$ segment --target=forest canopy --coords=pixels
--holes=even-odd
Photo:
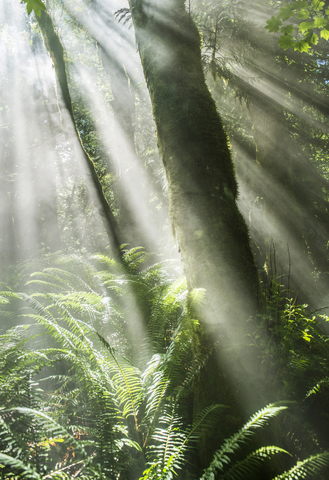
[[[328,377],[329,254],[328,73],[329,5],[328,1],[207,0],[0,0],[0,142],[1,146],[0,231],[1,289],[0,293],[0,479],[93,479],[142,480],[178,478],[184,480],[329,478]]]

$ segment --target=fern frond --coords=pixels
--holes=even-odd
[[[131,21],[131,13],[129,8],[121,8],[114,13],[114,17],[118,20],[119,24],[122,21],[124,26],[130,19]]]
[[[206,290],[203,288],[196,288],[198,289],[193,289],[189,294],[187,298],[188,302],[189,309],[192,311],[199,308],[203,305],[205,298],[206,294]]]
[[[183,455],[187,448],[186,435],[183,429],[183,425],[182,421],[176,414],[174,405],[171,412],[165,409],[159,421],[159,427],[155,429],[152,439],[155,443],[150,446],[149,450],[153,455],[153,459],[148,470],[151,471],[153,476],[149,477],[149,473],[144,472],[144,479],[155,478],[162,479],[169,478],[173,472],[181,468],[184,461]]]
[[[235,434],[226,440],[220,449],[215,452],[213,459],[208,468],[204,472],[200,480],[209,480],[214,478],[216,470],[223,471],[224,467],[230,463],[231,461],[229,454],[233,454],[240,446],[243,443],[252,435],[254,430],[265,425],[269,419],[277,415],[288,407],[280,406],[269,405],[254,414],[246,424]]]
[[[135,247],[128,250],[126,249],[123,250],[123,258],[127,268],[127,273],[130,272],[134,271],[150,257],[150,255],[146,253],[143,247]],[[129,15],[130,13],[129,9],[123,9],[121,10],[125,10],[125,15]]]
[[[308,457],[308,458],[302,461],[297,462],[297,464],[289,470],[280,475],[276,476],[273,480],[297,480],[300,478],[304,479],[305,478],[309,479],[313,478],[321,472],[321,470],[329,466],[329,452],[325,452],[320,454]]]
[[[82,286],[82,288],[88,292],[96,293],[88,283],[80,276],[67,270],[62,269],[54,267],[49,267],[40,272],[35,272],[31,274],[32,280],[27,281],[26,285],[37,284],[50,287],[54,287],[60,291],[63,291],[63,287],[65,287],[67,291],[73,291],[80,290]],[[37,276],[39,276],[46,280],[33,279]],[[51,281],[46,281],[49,279]]]
[[[64,439],[66,443],[72,445],[77,452],[86,457],[86,453],[82,445],[61,425],[52,418],[44,413],[40,411],[32,409],[26,408],[22,408],[18,407],[10,410],[19,413],[25,416],[29,416],[38,422],[42,430],[47,432],[47,436],[55,438],[60,438]]]
[[[10,453],[16,457],[20,457],[21,453],[25,451],[25,445],[21,438],[21,436],[11,430],[10,426],[4,421],[3,416],[5,414],[5,410],[1,408],[0,413],[0,443],[6,447],[2,448],[3,453]]]
[[[160,411],[161,406],[170,383],[168,376],[165,376],[161,368],[161,355],[154,355],[149,363],[147,368],[142,375],[144,386],[146,386],[146,399],[145,416],[143,421],[149,426],[144,438],[144,448],[146,447],[149,437],[153,430]]]
[[[224,405],[219,404],[215,404],[209,406],[205,408],[200,412],[197,415],[191,427],[188,431],[187,435],[187,439],[197,432],[198,431],[200,427],[205,428],[212,425],[214,413],[219,409],[223,409],[228,408]]]
[[[258,449],[250,454],[244,459],[234,464],[225,474],[221,476],[221,480],[245,480],[250,477],[256,472],[260,465],[262,463],[272,458],[272,456],[280,453],[289,454],[286,450],[275,446],[265,446]]]
[[[328,388],[329,386],[329,376],[328,378],[324,378],[320,380],[317,384],[313,386],[313,388],[308,391],[305,397],[306,398],[310,397],[311,395],[319,393],[323,388]]]
[[[20,460],[9,455],[0,452],[0,464],[4,467],[10,467],[10,471],[7,473],[6,471],[6,478],[20,479],[33,480],[41,480],[42,478],[35,470],[28,465],[25,464]]]
[[[95,333],[105,348],[109,351],[114,362],[114,366],[108,366],[113,373],[112,382],[120,404],[123,406],[123,416],[127,417],[133,415],[135,422],[135,426],[137,431],[139,430],[137,416],[142,397],[142,377],[139,370],[128,362],[119,362],[114,353],[114,349],[109,344],[96,330]]]

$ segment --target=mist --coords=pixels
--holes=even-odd
[[[293,401],[302,424],[312,425],[314,411],[307,417],[306,397],[327,374],[328,254],[328,140],[327,43],[323,38],[310,54],[278,48],[277,37],[263,28],[274,12],[268,2],[209,2],[94,0],[34,2],[34,11],[15,0],[0,0],[0,142],[1,162],[0,203],[1,320],[0,331],[4,385],[0,408],[13,413],[0,419],[26,446],[27,456],[0,432],[1,465],[6,479],[30,471],[44,479],[56,474],[76,478],[153,479],[176,473],[183,464],[183,479],[210,478],[213,455],[231,434],[242,428],[249,416],[271,402]],[[307,434],[315,439],[310,448],[303,430],[301,443],[284,440],[282,446],[298,458],[325,452],[329,440],[319,427],[322,409]],[[270,478],[293,464],[281,459],[263,478]],[[298,428],[283,422],[282,438],[298,437]],[[28,425],[24,434],[19,433],[20,422]],[[277,416],[275,408],[260,415]],[[268,438],[278,441],[272,430]]]

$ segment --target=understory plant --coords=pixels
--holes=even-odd
[[[311,455],[320,450],[327,450],[329,446],[328,432],[329,424],[329,418],[327,408],[329,397],[329,361],[328,317],[323,310],[312,311],[306,304],[299,304],[297,294],[284,287],[281,283],[283,278],[277,278],[271,282],[271,289],[268,289],[264,312],[255,319],[249,320],[255,324],[254,334],[250,336],[250,347],[259,358],[263,373],[264,385],[272,400],[286,399],[295,402],[298,408],[294,407],[295,419],[286,420],[285,428],[289,433],[292,421],[296,422],[295,434],[286,433],[283,445],[297,456],[303,451]]]
[[[76,255],[45,258],[41,269],[28,275],[25,290],[18,293],[4,285],[0,297],[3,319],[18,316],[17,324],[1,334],[0,375],[0,478],[47,479],[83,478],[88,479],[170,479],[178,476],[183,479],[253,479],[262,462],[270,462],[275,455],[288,455],[282,448],[271,446],[253,447],[253,434],[262,430],[269,420],[286,410],[282,405],[269,405],[256,413],[216,451],[210,464],[203,472],[194,467],[194,454],[202,429],[214,423],[220,428],[220,417],[226,414],[223,405],[210,405],[197,415],[193,415],[193,389],[209,352],[200,348],[199,325],[191,313],[203,297],[203,291],[186,292],[185,281],[179,278],[171,279],[163,264],[143,267],[144,254],[139,248],[126,252],[126,267],[118,266],[111,258],[101,255],[88,259]],[[329,464],[328,454],[324,452],[297,464],[277,478],[312,478]],[[135,345],[130,346],[135,331]],[[251,442],[249,450],[244,448]]]

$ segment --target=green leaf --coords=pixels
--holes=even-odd
[[[316,45],[318,42],[319,38],[317,34],[313,34],[309,43],[311,44],[309,45]]]
[[[320,31],[320,36],[326,40],[329,40],[329,30],[325,29],[324,29]]]
[[[283,34],[287,35],[291,35],[294,31],[295,27],[292,25],[286,25],[288,26],[281,27],[280,32]]]
[[[314,19],[314,28],[321,28],[326,26],[327,24],[327,19],[324,18],[320,16]]]
[[[305,20],[309,18],[310,18],[310,13],[308,9],[302,9],[297,13],[297,17],[300,19]]]
[[[294,12],[292,6],[287,4],[280,10],[279,17],[284,21],[285,21],[289,18],[293,16],[294,16]]]
[[[326,3],[320,0],[313,0],[312,5],[313,3],[313,8],[317,11],[321,10],[325,4]]]
[[[279,28],[282,24],[280,18],[272,16],[271,19],[266,21],[267,25],[264,27],[270,31],[268,32],[275,32],[279,31]]]
[[[314,34],[312,30],[309,30],[307,34],[305,37],[304,41],[308,43],[309,46],[314,45],[318,43],[318,39],[319,39],[318,35]]]
[[[285,50],[294,46],[294,41],[292,35],[282,35],[278,41],[279,46]]]
[[[308,42],[304,40],[299,41],[295,42],[294,47],[294,49],[299,51],[302,52],[309,52],[307,51],[311,48]]]
[[[313,28],[314,26],[313,27],[313,22],[309,22],[311,21],[307,22],[301,22],[301,23],[298,28],[300,32],[301,31],[303,33]]]
[[[295,10],[307,8],[308,6],[308,2],[303,0],[297,0],[292,4],[292,8]]]
[[[26,3],[27,13],[30,15],[32,11],[32,9],[39,18],[42,10],[46,11],[46,8],[42,0],[21,0],[21,3]]]

